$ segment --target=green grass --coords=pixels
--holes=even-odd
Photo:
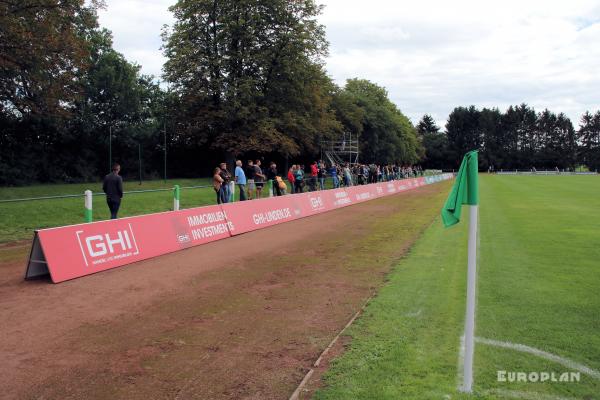
[[[481,176],[480,235],[476,336],[523,344],[574,360],[600,371],[600,248],[598,241],[600,183],[595,176]],[[389,277],[389,281],[367,308],[364,315],[347,331],[353,340],[346,352],[335,361],[325,377],[326,387],[315,394],[316,399],[501,399],[509,398],[570,399],[600,399],[600,382],[582,373],[580,383],[508,383],[497,381],[497,370],[563,372],[572,370],[559,364],[527,354],[480,344],[476,346],[474,395],[468,396],[458,392],[458,355],[464,320],[466,265],[467,220],[452,228],[444,229],[438,218]]]

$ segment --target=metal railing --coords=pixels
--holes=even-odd
[[[81,194],[58,195],[54,196],[31,197],[27,198],[9,199],[0,200],[0,203],[22,202],[27,201],[46,200],[59,199],[74,198],[85,197],[85,192]],[[122,192],[125,194],[134,194],[145,193],[160,192],[173,191],[173,187],[169,188],[150,189],[142,190],[134,190]],[[195,186],[181,186],[180,189],[191,189],[212,188],[212,185],[199,185]],[[105,196],[104,192],[93,192],[92,195],[95,196]]]

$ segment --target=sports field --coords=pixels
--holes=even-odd
[[[365,314],[347,331],[352,339],[345,354],[334,362],[324,379],[327,387],[316,392],[316,399],[460,399],[464,398],[493,399],[600,399],[600,248],[598,242],[600,182],[596,176],[480,176],[480,232],[477,310],[476,319],[475,382],[473,396],[460,395],[456,390],[460,382],[459,370],[460,338],[463,332],[466,267],[466,222],[445,230],[439,220],[430,226],[407,257],[390,273],[389,282],[367,308]],[[582,371],[579,382],[498,382],[498,371],[557,373]]]
[[[445,230],[438,215],[452,182],[443,182],[227,239],[56,285],[43,281],[22,281],[28,244],[0,246],[0,318],[7,322],[0,327],[0,384],[8,398],[89,399],[119,398],[224,399],[288,399],[322,352],[371,295],[365,312],[347,329],[302,390],[299,398],[334,399],[600,399],[600,247],[598,241],[600,181],[594,176],[480,176],[480,230],[474,396],[459,394],[461,341],[465,307],[467,220]],[[551,373],[580,372],[579,382],[498,382],[498,371]]]

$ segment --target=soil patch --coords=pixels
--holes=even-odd
[[[385,275],[437,214],[449,184],[442,183],[280,225],[56,285],[43,281],[23,282],[23,272],[28,249],[20,248],[22,261],[0,261],[0,356],[2,360],[0,382],[6,398],[85,399],[123,398],[130,399],[287,399],[323,350],[367,299],[385,280]]]

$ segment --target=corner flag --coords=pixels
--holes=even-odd
[[[478,208],[479,199],[478,192],[478,151],[471,151],[464,156],[454,184],[441,213],[444,225],[448,227],[456,224],[460,221],[462,205],[470,205],[468,248],[468,263],[466,309],[464,336],[464,349],[463,384],[460,390],[467,393],[472,393],[473,375],[474,341],[475,319],[475,313],[477,242]]]
[[[459,169],[455,182],[443,208],[441,213],[443,222],[446,227],[452,226],[460,221],[462,205],[478,205],[479,201],[478,190],[478,152],[475,150],[465,154]]]

